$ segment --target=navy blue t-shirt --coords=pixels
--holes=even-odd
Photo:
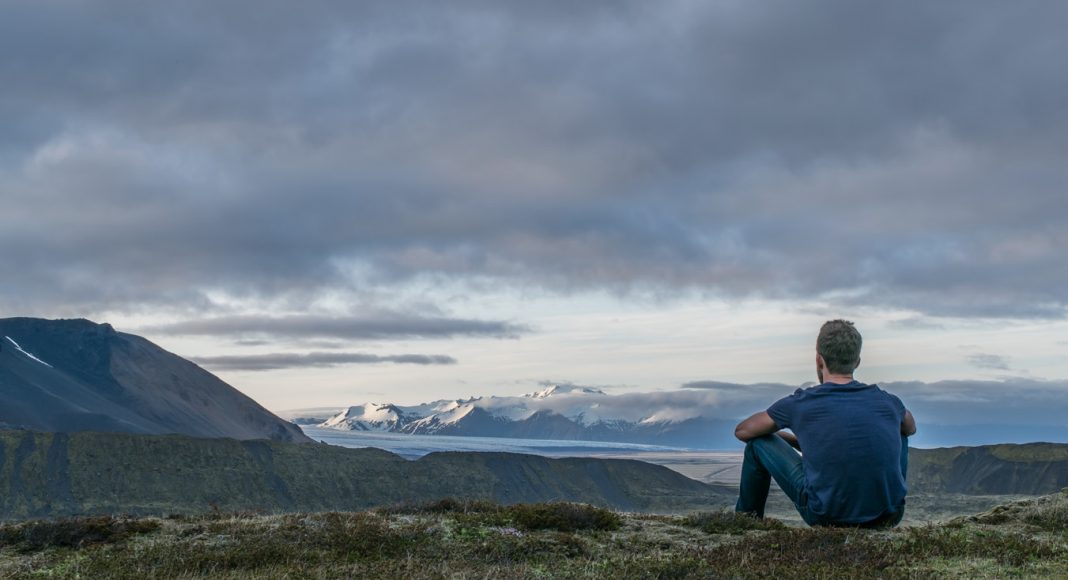
[[[903,508],[907,489],[900,465],[902,441],[901,429],[905,408],[899,398],[874,386],[854,381],[847,384],[826,383],[806,389],[801,389],[771,405],[767,411],[778,427],[791,429],[797,437],[802,451],[802,461],[807,481],[808,508],[823,520],[839,523],[863,523]]]

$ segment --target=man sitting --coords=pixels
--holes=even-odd
[[[824,323],[819,333],[816,348],[817,377],[822,384],[806,389],[800,389],[740,423],[735,430],[736,437],[746,443],[737,511],[763,517],[772,477],[794,503],[803,520],[810,525],[888,527],[897,525],[904,515],[908,448],[908,437],[916,432],[915,419],[897,397],[878,388],[856,381],[852,376],[859,364],[862,338],[851,321],[835,320]]]

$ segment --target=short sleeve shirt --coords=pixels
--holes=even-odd
[[[901,465],[902,441],[901,429],[905,408],[899,398],[874,386],[854,381],[847,384],[826,383],[796,392],[772,404],[767,411],[778,427],[791,429],[797,437],[802,450],[802,461],[807,481],[806,492],[809,509],[827,521],[839,523],[862,523],[903,508],[907,489]]]

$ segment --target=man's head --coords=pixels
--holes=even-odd
[[[851,375],[859,364],[862,344],[862,338],[852,322],[840,319],[826,322],[821,328],[817,340],[817,353],[823,360],[828,372],[838,375]]]

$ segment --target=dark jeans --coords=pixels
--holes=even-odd
[[[736,512],[751,513],[763,518],[772,477],[793,502],[802,518],[808,525],[834,525],[833,522],[826,522],[809,510],[808,503],[806,479],[800,454],[778,435],[772,434],[751,440],[746,444],[743,461],[739,497],[736,507]],[[857,527],[892,527],[901,522],[904,509],[894,513],[889,513],[875,520],[861,524]],[[908,437],[902,437],[901,464],[902,475],[907,474],[908,458]]]

